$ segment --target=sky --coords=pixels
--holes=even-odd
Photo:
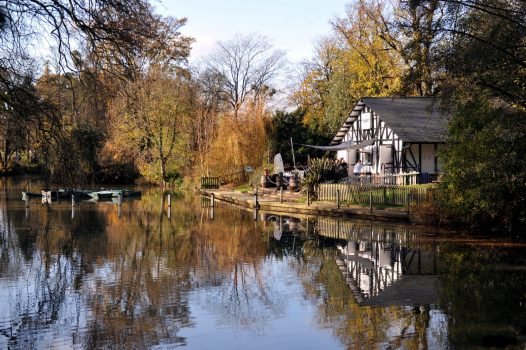
[[[233,38],[235,34],[242,34],[257,33],[267,37],[274,48],[284,51],[289,62],[296,63],[309,59],[313,56],[313,46],[317,39],[330,33],[330,20],[345,13],[345,5],[350,0],[268,0],[264,1],[238,0],[161,0],[161,4],[156,6],[159,13],[166,16],[172,16],[178,18],[187,17],[188,23],[180,29],[182,34],[195,38],[190,62],[194,61],[210,52],[217,41],[226,41]]]

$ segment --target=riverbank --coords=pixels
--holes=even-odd
[[[312,215],[317,216],[350,217],[395,222],[409,222],[409,215],[407,211],[399,208],[387,208],[367,207],[356,205],[340,205],[340,209],[335,202],[315,201],[311,203],[304,203],[298,193],[293,193],[286,191],[283,192],[283,201],[281,201],[279,192],[268,190],[258,191],[258,210],[269,211],[280,213]],[[206,196],[210,196],[214,195],[215,199],[229,203],[235,204],[248,209],[254,209],[256,206],[255,196],[253,192],[244,193],[232,190],[220,189],[201,189],[200,193]]]

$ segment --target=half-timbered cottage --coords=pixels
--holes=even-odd
[[[441,170],[437,157],[437,151],[446,142],[446,133],[447,115],[441,110],[438,99],[423,97],[389,97],[378,98],[364,97],[355,106],[332,141],[331,145],[340,145],[337,157],[345,159],[349,165],[353,166],[360,159],[369,173],[377,174],[396,174],[408,172],[417,172],[431,174],[439,174]]]

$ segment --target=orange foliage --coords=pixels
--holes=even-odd
[[[212,175],[221,175],[236,171],[247,165],[256,166],[260,166],[264,161],[268,151],[268,142],[267,125],[270,121],[270,117],[260,104],[250,105],[245,111],[239,113],[237,118],[230,114],[223,116],[219,122],[217,133],[218,137],[214,141],[210,150],[206,156],[206,162],[208,170]]]

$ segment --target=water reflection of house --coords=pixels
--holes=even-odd
[[[337,264],[353,294],[360,304],[373,306],[437,304],[439,284],[437,274],[439,269],[435,246],[432,239],[422,240],[405,226],[389,226],[378,223],[366,222],[339,221],[333,219],[325,218],[319,220],[318,225],[319,235],[339,239],[345,242],[339,245],[340,255],[337,259]]]

